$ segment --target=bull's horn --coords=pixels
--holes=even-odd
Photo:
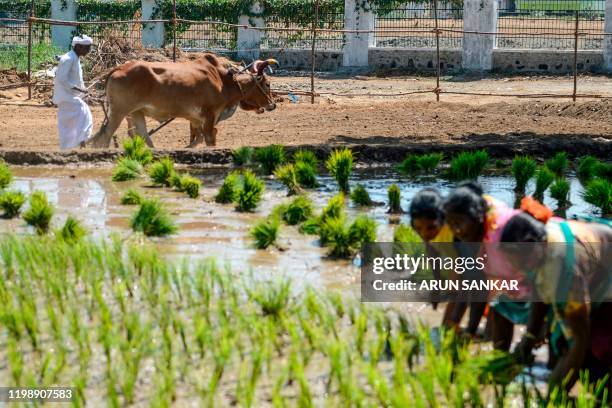
[[[256,69],[257,75],[261,76],[266,68],[270,65],[277,64],[279,63],[274,59],[266,59],[268,60],[261,61],[259,60],[254,63],[254,68]]]
[[[269,58],[271,59],[267,59],[268,66],[269,65],[279,65],[278,61],[275,59]]]

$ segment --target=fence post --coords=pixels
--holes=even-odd
[[[156,48],[164,46],[165,33],[164,24],[162,23],[147,23],[142,26],[142,45],[145,47],[152,47]],[[156,10],[156,0],[141,0],[141,14],[143,20],[150,20],[158,18],[159,16],[154,15]]]
[[[246,29],[239,27],[237,31],[237,58],[248,62],[259,58],[262,33],[260,30]],[[250,17],[246,15],[239,16],[239,25],[262,27],[265,25],[263,17]],[[255,15],[262,15],[263,9],[259,1],[255,1],[251,7],[250,12]]]
[[[311,47],[311,72],[310,76],[311,84],[311,104],[314,104],[315,100],[315,86],[314,79],[315,73],[316,51],[316,44],[317,28],[319,17],[319,0],[315,0],[314,9],[314,17],[312,22]]]
[[[361,67],[368,66],[368,60],[369,46],[373,45],[374,33],[346,33],[343,51],[343,66],[348,67]],[[375,14],[370,8],[370,3],[366,0],[345,0],[344,21],[345,30],[374,30]]]
[[[604,35],[603,44],[604,68],[605,71],[612,73],[612,0],[606,0],[605,5],[605,18],[604,33],[608,35]]]
[[[56,20],[75,21],[77,20],[76,6],[76,0],[51,0],[51,18]],[[72,26],[52,25],[51,30],[52,43],[59,48],[66,49],[70,47],[73,34],[76,27]]]
[[[33,32],[33,22],[32,20],[35,16],[35,0],[31,0],[29,17],[28,24],[28,49],[27,68],[28,90],[28,100],[30,100],[32,96],[32,83],[31,79],[32,69],[32,54],[33,40],[32,36]]]
[[[493,51],[495,44],[495,35],[491,34],[472,34],[464,33],[463,41],[462,68],[470,70],[490,70],[493,65]],[[465,31],[472,31],[492,33],[497,31],[498,11],[498,0],[465,0],[463,16]]]

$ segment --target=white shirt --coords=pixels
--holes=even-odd
[[[54,82],[54,88],[53,103],[57,105],[64,102],[74,102],[74,98],[80,96],[82,93],[71,88],[76,87],[84,89],[83,74],[79,58],[73,50],[61,56],[56,72]]]

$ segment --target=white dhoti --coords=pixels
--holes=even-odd
[[[69,101],[58,103],[58,129],[60,145],[60,149],[69,149],[79,147],[81,143],[86,141],[91,137],[93,126],[92,115],[88,105],[80,98],[74,97]]]

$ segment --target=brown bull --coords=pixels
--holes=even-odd
[[[245,110],[251,110],[261,114],[266,110],[273,110],[276,106],[271,95],[269,78],[263,73],[265,68],[276,60],[255,61],[248,70],[242,69],[222,58],[212,54],[206,54],[198,60],[176,63],[169,63],[130,61],[114,69],[108,77],[106,85],[106,94],[108,106],[108,118],[94,137],[88,142],[94,147],[108,147],[112,137],[123,119],[127,117],[131,135],[136,134],[141,135],[149,146],[153,145],[146,128],[145,116],[152,117],[160,122],[173,118],[184,118],[190,121],[191,133],[191,142],[188,147],[193,147],[205,141],[207,145],[216,145],[217,123],[232,116],[238,106]]]

